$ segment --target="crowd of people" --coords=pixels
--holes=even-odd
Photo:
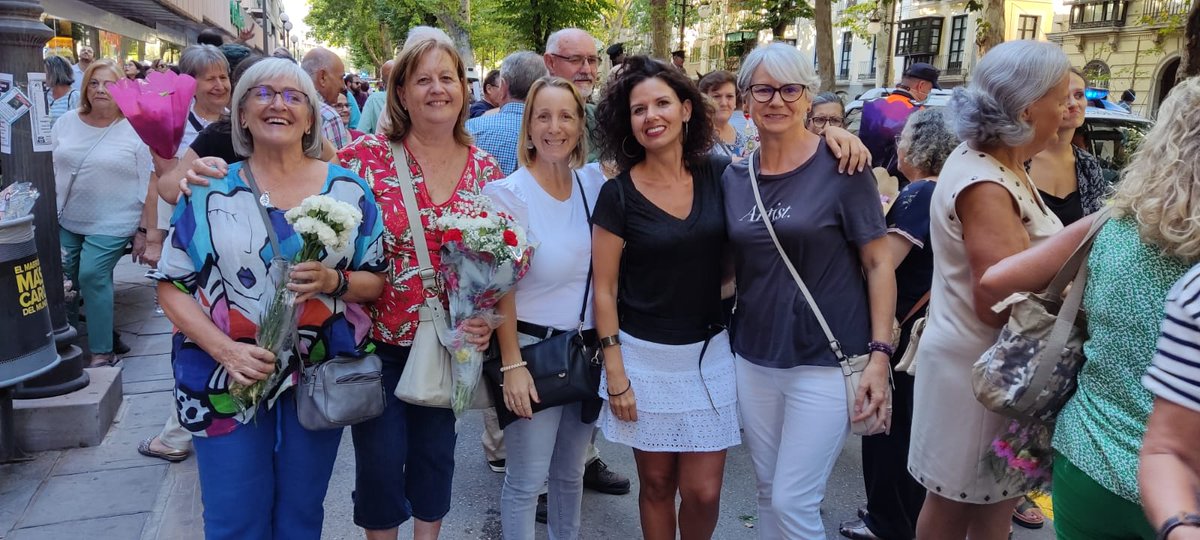
[[[1200,318],[1197,300],[1200,224],[1200,79],[1189,79],[1172,90],[1155,125],[1115,184],[1073,139],[1087,108],[1084,77],[1052,43],[1014,40],[988,51],[946,109],[923,106],[939,75],[933,65],[912,64],[891,96],[867,104],[858,136],[847,131],[843,101],[822,88],[812,61],[793,46],[766,43],[747,55],[737,73],[717,70],[695,80],[674,63],[607,48],[615,67],[602,79],[596,40],[574,27],[551,33],[544,53],[515,51],[484,77],[474,98],[458,49],[441,30],[416,26],[396,57],[380,67],[384,88],[374,91],[328,49],[263,57],[218,44],[189,45],[174,68],[198,81],[178,155],[158,157],[140,140],[108,93],[108,86],[138,70],[80,49],[78,63],[47,57],[61,241],[68,273],[83,298],[92,366],[117,365],[121,347],[113,324],[113,269],[127,246],[158,283],[159,302],[176,329],[172,343],[175,407],[138,452],[174,462],[197,456],[206,538],[318,538],[341,430],[310,430],[301,425],[294,396],[300,370],[338,356],[379,355],[386,398],[383,414],[351,426],[355,462],[354,521],[369,539],[395,539],[401,524],[413,519],[415,539],[436,539],[451,505],[457,434],[452,410],[404,402],[391,393],[405,371],[429,293],[419,261],[441,265],[439,218],[481,193],[523,226],[536,249],[528,272],[499,303],[500,323],[471,318],[462,327],[472,345],[492,349],[499,375],[481,440],[491,469],[505,474],[500,497],[503,538],[532,539],[541,520],[553,539],[582,538],[583,490],[629,493],[630,479],[608,469],[595,448],[596,435],[633,449],[641,532],[648,539],[711,539],[717,525],[728,448],[745,444],[757,479],[757,536],[766,539],[824,539],[821,506],[834,464],[850,434],[861,434],[866,505],[839,529],[849,539],[1008,539],[1013,519],[1028,519],[1026,479],[988,464],[1012,420],[983,406],[973,391],[973,364],[998,340],[1009,313],[993,307],[1014,293],[1043,291],[1085,239],[1091,244],[1082,303],[1088,337],[1076,391],[1058,416],[1052,440],[1055,533],[1065,539],[1200,538],[1195,437],[1200,430]],[[568,331],[604,353],[596,396],[545,408],[521,350]],[[350,203],[363,217],[348,242],[280,275],[279,258],[293,258],[302,242],[283,215],[312,194]],[[280,359],[255,341],[265,298],[278,285],[299,293],[298,343]],[[262,404],[243,411],[231,405],[230,387],[267,379],[279,370]],[[882,201],[877,181],[891,176],[902,188],[894,200]]]

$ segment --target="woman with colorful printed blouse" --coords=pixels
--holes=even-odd
[[[173,337],[175,396],[180,423],[193,434],[204,508],[205,536],[210,539],[319,539],[323,520],[322,506],[341,436],[341,430],[308,431],[299,424],[292,390],[302,363],[310,365],[338,355],[361,356],[368,348],[369,316],[360,302],[374,301],[383,289],[383,224],[370,186],[351,171],[320,161],[319,98],[308,76],[293,62],[269,58],[247,71],[234,91],[232,116],[234,145],[248,160],[231,166],[224,178],[196,187],[179,203],[157,273],[160,304],[178,330]],[[286,285],[273,283],[274,258],[293,259],[303,243],[284,218],[285,211],[309,196],[321,194],[353,205],[363,213],[362,222],[342,251],[325,251],[319,261],[296,264]],[[230,383],[248,385],[267,378],[277,367],[275,355],[254,343],[258,324],[263,316],[263,303],[279,285],[298,292],[298,347],[279,360],[283,376],[258,407],[241,412],[230,397]],[[266,209],[283,253],[274,253],[259,205]],[[333,296],[343,279],[349,283],[344,295]]]
[[[1153,403],[1153,394],[1140,383],[1154,357],[1168,291],[1200,258],[1200,204],[1195,193],[1200,192],[1200,163],[1194,159],[1200,147],[1194,128],[1200,120],[1200,80],[1189,80],[1176,87],[1164,102],[1158,121],[1134,155],[1114,196],[1111,218],[1097,234],[1087,263],[1089,271],[1082,308],[1087,314],[1086,362],[1078,375],[1078,389],[1057,418],[1054,439],[1053,501],[1056,533],[1059,539],[1153,539],[1157,525],[1149,523],[1144,515],[1137,477],[1139,453]],[[1044,243],[996,264],[983,275],[982,285],[1001,297],[1017,291],[1042,291],[1083,238],[1094,218],[1082,219]]]
[[[426,297],[418,274],[419,266],[400,184],[411,180],[425,232],[425,241],[435,270],[440,264],[441,233],[434,226],[435,220],[463,196],[479,193],[486,183],[504,177],[494,158],[473,145],[463,125],[468,113],[466,67],[449,40],[425,38],[405,45],[393,71],[386,113],[390,126],[380,134],[363,137],[341,150],[338,157],[345,166],[365,178],[375,192],[383,215],[386,286],[380,299],[371,305],[371,337],[384,361],[384,383],[387,390],[387,407],[381,416],[352,427],[356,460],[355,523],[364,528],[368,539],[396,539],[398,525],[415,516],[415,539],[436,538],[443,518],[449,510],[451,481],[454,467],[455,417],[450,409],[425,407],[405,403],[391,395],[405,367],[419,321],[418,309]],[[482,320],[472,319],[464,325],[470,341],[484,347],[492,332]],[[408,169],[404,175],[397,174],[397,164]]]

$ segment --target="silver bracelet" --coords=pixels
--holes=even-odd
[[[515,364],[500,367],[500,372],[503,373],[519,368],[527,366],[527,362],[523,361]]]

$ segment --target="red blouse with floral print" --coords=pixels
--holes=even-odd
[[[339,151],[338,156],[343,165],[363,178],[373,187],[384,221],[383,244],[387,261],[386,274],[388,284],[379,299],[371,305],[372,337],[389,345],[411,346],[419,320],[418,309],[424,298],[415,250],[389,140],[382,135],[367,135]],[[444,211],[466,194],[479,193],[485,183],[505,177],[493,156],[471,145],[467,162],[453,196],[442,205],[434,205],[426,189],[420,166],[409,152],[408,163],[434,269],[439,268],[442,233],[434,228],[434,222]],[[443,293],[442,302],[447,302]]]

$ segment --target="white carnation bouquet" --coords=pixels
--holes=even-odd
[[[273,353],[276,359],[275,370],[267,379],[257,381],[248,387],[234,382],[230,383],[229,394],[241,412],[252,409],[273,391],[280,379],[290,351],[297,323],[297,294],[286,287],[292,266],[297,263],[322,260],[327,253],[343,251],[347,248],[353,232],[362,222],[362,212],[354,206],[325,195],[316,195],[305,198],[300,205],[285,212],[285,218],[302,240],[302,247],[292,261],[283,260],[278,253],[271,266],[271,277],[276,290],[264,303],[256,338],[257,344]]]
[[[460,415],[469,407],[482,370],[482,353],[466,341],[462,326],[466,320],[478,317],[485,319],[494,327],[500,322],[493,306],[509,291],[528,270],[533,251],[528,242],[525,229],[510,216],[494,209],[490,198],[482,194],[465,197],[436,221],[437,228],[442,231],[442,241],[439,274],[448,298],[453,336],[447,345],[452,355],[452,371],[453,389],[451,405],[456,415]]]

